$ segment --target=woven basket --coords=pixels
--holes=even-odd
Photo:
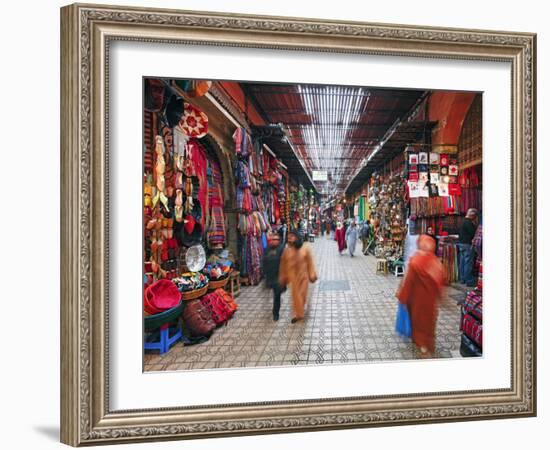
[[[182,293],[182,300],[187,301],[196,299],[203,296],[208,290],[210,284],[206,284],[204,287],[196,290],[185,292]]]
[[[224,288],[227,284],[229,280],[229,276],[225,276],[227,277],[217,280],[210,280],[208,287],[208,290],[213,290],[221,288]]]

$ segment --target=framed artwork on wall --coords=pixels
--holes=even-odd
[[[440,422],[534,416],[536,411],[535,285],[536,35],[528,33],[455,29],[189,11],[74,4],[61,9],[61,235],[61,407],[61,441],[74,446]],[[414,229],[436,235],[437,246],[443,245],[472,213],[476,208],[482,220],[472,244],[484,258],[477,285],[486,302],[483,339],[477,322],[480,292],[453,285],[449,288],[436,332],[459,336],[473,328],[470,348],[484,347],[476,357],[441,347],[426,356],[415,337],[414,307],[408,304],[413,322],[412,337],[397,335],[394,327],[401,281],[411,283],[404,242]],[[468,114],[457,109],[467,95],[483,104],[482,165],[461,167],[458,127],[453,131],[448,117]],[[286,272],[265,290],[259,280],[270,277],[264,257],[280,239],[308,264],[303,248],[312,249],[317,271],[309,270],[305,284],[312,282],[305,306],[299,304],[297,273],[301,267],[286,259]],[[365,302],[378,297],[349,275],[356,264],[368,266],[373,280],[383,280],[392,299],[390,318],[386,310],[365,314]],[[332,236],[368,221],[377,238],[353,259],[352,240],[341,257]],[[457,318],[470,301],[472,322],[441,321],[449,308]],[[278,311],[270,298],[280,286]],[[383,257],[389,246],[401,258]],[[452,175],[452,189],[441,179]]]

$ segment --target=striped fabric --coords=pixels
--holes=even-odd
[[[482,350],[482,338],[483,328],[482,323],[475,318],[469,314],[464,314],[462,322],[462,330],[465,335],[470,339]]]
[[[154,163],[153,158],[153,150],[154,134],[153,117],[154,113],[146,111],[144,111],[143,119],[144,127],[143,141],[144,155],[144,171],[148,173],[152,172]]]
[[[223,208],[219,206],[212,206],[210,214],[210,224],[207,236],[208,243],[210,248],[225,246],[226,233],[225,226],[225,218]]]
[[[468,293],[463,305],[464,311],[470,314],[477,319],[481,321],[482,317],[483,309],[483,304],[481,295],[481,291],[473,290]]]

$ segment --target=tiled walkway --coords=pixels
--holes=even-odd
[[[396,303],[395,293],[400,279],[390,275],[376,275],[374,256],[364,256],[358,251],[353,259],[347,254],[340,256],[333,240],[320,237],[312,244],[319,274],[319,281],[311,286],[305,322],[290,324],[291,312],[289,292],[283,294],[280,321],[272,321],[272,294],[261,285],[250,287],[243,287],[237,301],[239,309],[228,323],[215,331],[208,342],[192,346],[184,346],[180,341],[167,354],[160,356],[156,353],[145,353],[144,360],[146,371],[224,368],[363,362],[414,359],[419,356],[410,340],[399,337],[394,330]],[[459,329],[460,310],[455,301],[463,294],[455,287],[449,287],[441,305],[437,326],[436,357],[459,357],[460,334]]]

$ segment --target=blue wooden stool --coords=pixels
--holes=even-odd
[[[172,345],[181,339],[183,334],[180,326],[172,327],[166,326],[155,332],[149,333],[147,337],[145,338],[144,347],[145,350],[159,350],[160,354],[164,354],[169,351]],[[158,341],[153,339],[158,338]]]
[[[170,328],[170,323],[178,322],[179,317],[183,310],[183,303],[181,300],[178,305],[168,310],[161,313],[145,317],[144,326],[146,336],[144,340],[144,350],[159,350],[161,355],[169,351],[172,345],[181,339],[183,335],[181,326],[177,325]]]

